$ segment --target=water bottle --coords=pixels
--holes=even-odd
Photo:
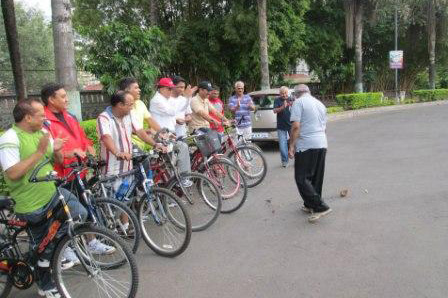
[[[153,177],[153,173],[151,169],[150,168],[147,172],[147,186],[150,187],[154,185]]]
[[[126,201],[129,199],[125,198],[127,192],[129,188],[129,181],[126,179],[125,178],[122,182],[115,195],[117,199],[121,201],[126,200]]]

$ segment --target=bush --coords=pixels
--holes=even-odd
[[[93,141],[94,147],[96,151],[97,155],[99,152],[99,145],[96,128],[96,119],[89,119],[91,120],[86,120],[81,122],[80,125],[82,127],[86,134],[89,139]]]
[[[328,107],[327,109],[327,113],[329,114],[341,112],[344,110],[343,107],[337,106],[331,106],[333,107]]]
[[[447,100],[448,98],[448,89],[435,89],[433,90],[415,90],[411,93],[414,95],[412,96],[417,98],[417,100],[423,102],[441,100]]]
[[[377,92],[375,93],[364,93],[344,94],[340,94],[336,96],[336,102],[346,110],[353,109],[357,109],[378,106],[382,106],[383,92]]]

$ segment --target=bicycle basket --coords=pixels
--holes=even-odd
[[[196,137],[196,144],[203,156],[208,157],[219,150],[220,150],[221,146],[221,143],[217,132],[212,130],[205,133]]]

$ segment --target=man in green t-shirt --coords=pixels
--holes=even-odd
[[[13,111],[15,124],[0,137],[0,162],[5,178],[6,183],[15,202],[14,210],[17,217],[35,225],[30,228],[31,247],[37,246],[46,234],[48,230],[48,223],[46,219],[47,212],[56,206],[58,202],[54,182],[29,183],[29,178],[33,170],[47,158],[56,162],[62,163],[63,157],[60,151],[65,140],[58,138],[52,139],[47,132],[42,129],[45,118],[44,108],[41,102],[37,100],[31,99],[19,101]],[[54,283],[51,278],[49,265],[55,246],[51,242],[40,256],[37,265],[39,295],[47,297],[60,297]],[[65,189],[60,189],[74,219],[85,219],[88,213],[75,196]],[[37,176],[44,176],[54,168],[51,164],[47,164],[39,172]],[[73,266],[73,262],[64,262],[63,270]]]

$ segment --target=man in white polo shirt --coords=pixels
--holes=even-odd
[[[159,124],[161,128],[165,128],[174,133],[176,129],[176,125],[177,105],[174,99],[171,97],[172,89],[176,87],[170,78],[161,78],[157,85],[157,92],[151,100],[150,103],[150,111],[155,121]],[[179,140],[176,144],[179,150],[178,155],[178,168],[180,173],[190,172],[191,170],[190,158],[187,144]],[[184,186],[188,186],[191,185],[191,181],[183,181]]]

